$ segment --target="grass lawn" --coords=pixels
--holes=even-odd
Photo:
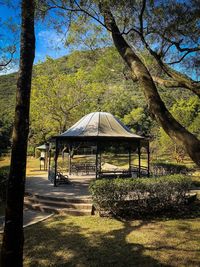
[[[114,266],[118,267],[139,266],[145,267],[156,266],[199,266],[200,260],[200,235],[199,231],[200,225],[200,218],[173,219],[165,220],[137,220],[124,222],[114,219],[84,216],[80,217],[64,216],[55,216],[48,220],[25,229],[25,243],[24,254],[25,258],[24,265],[26,267],[60,266],[99,267]]]
[[[27,157],[27,164],[26,175],[29,176],[33,176],[40,175],[46,173],[48,172],[40,171],[40,164],[39,159],[37,159],[33,157]],[[10,158],[9,157],[5,157],[0,159],[0,170],[5,168],[9,169],[10,162]]]
[[[187,214],[174,218],[139,220],[135,220],[123,222],[115,219],[103,218],[95,216],[83,216],[79,217],[67,216],[55,216],[43,222],[29,227],[25,229],[24,267],[76,266],[79,267],[120,267],[139,266],[143,267],[166,266],[200,266],[200,206],[196,203]],[[27,175],[32,176],[44,173],[39,170],[39,159],[28,158]],[[5,161],[0,161],[0,168],[10,165],[8,159],[3,160]],[[198,175],[194,179],[198,179]]]

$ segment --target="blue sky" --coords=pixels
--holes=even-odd
[[[55,29],[48,27],[46,23],[42,21],[37,21],[35,26],[36,42],[36,50],[34,64],[38,63],[40,61],[44,61],[47,56],[49,56],[53,58],[57,58],[65,55],[69,53],[69,50],[64,46],[63,41],[63,35],[58,33]],[[1,20],[5,21],[12,17],[12,20],[18,24],[20,24],[20,7],[17,2],[19,1],[15,1],[15,5],[16,5],[14,9],[3,5],[0,5],[0,14]],[[11,40],[12,40],[12,35],[9,31],[5,30],[3,32],[1,28],[1,33],[3,33],[3,40],[0,40],[3,44],[5,44]],[[17,65],[10,70],[6,72],[11,72],[17,69]],[[16,58],[19,57],[19,51],[18,51],[15,56]],[[19,35],[17,38],[19,39]]]
[[[58,58],[65,55],[69,54],[69,49],[64,46],[63,39],[63,35],[58,33],[53,27],[48,26],[46,22],[39,20],[41,21],[36,21],[35,27],[36,41],[36,48],[34,64],[36,64],[40,61],[44,61],[47,56],[54,58]],[[0,17],[3,21],[8,20],[12,16],[13,21],[20,25],[20,6],[19,4],[20,0],[14,0],[16,1],[10,0],[15,6],[15,8],[10,8],[7,6],[0,4]],[[8,31],[3,31],[1,28],[0,37],[0,46],[4,46],[7,42],[12,41],[12,34]],[[193,71],[189,74],[187,70],[187,74],[191,76],[192,78],[197,80],[199,79],[198,75]],[[12,68],[6,71],[8,73],[15,71],[19,68],[17,63],[16,65],[11,67]],[[178,70],[183,70],[177,65],[172,66]],[[19,58],[19,49],[15,56],[17,58]],[[0,72],[0,74],[4,74],[6,72]],[[3,34],[3,39],[1,38],[1,34]],[[19,42],[19,35],[18,37],[18,44]]]

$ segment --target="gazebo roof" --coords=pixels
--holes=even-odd
[[[131,138],[138,139],[143,139],[143,137],[135,134],[130,131],[124,124],[111,114],[106,112],[94,112],[86,115],[82,118],[70,128],[66,131],[57,137],[60,138],[103,138],[101,137],[108,138],[123,138],[127,139]]]

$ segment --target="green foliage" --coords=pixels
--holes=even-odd
[[[142,133],[143,135],[150,136],[151,134],[151,129],[153,125],[152,119],[151,119],[147,110],[146,107],[139,107],[137,106],[136,108],[132,110],[129,114],[125,115],[123,120],[126,125],[127,125],[133,130],[135,129],[138,133]]]
[[[133,84],[131,80],[127,78],[126,67],[114,47],[109,47],[86,51],[75,51],[69,55],[56,60],[48,57],[45,62],[38,64],[34,68],[31,103],[31,121],[29,139],[29,144],[33,147],[44,142],[49,138],[67,129],[85,114],[96,111],[104,111],[112,113],[130,127],[134,132],[151,137],[154,142],[152,146],[153,155],[156,150],[159,155],[165,154],[169,154],[178,161],[182,161],[186,155],[183,149],[173,142],[152,120],[149,114],[144,98],[143,94],[137,83]],[[200,123],[199,101],[197,97],[192,97],[190,93],[179,89],[171,91],[161,88],[160,93],[175,117],[189,129],[198,136],[200,135],[199,123]],[[1,151],[10,146],[14,109],[17,74],[10,74],[8,75],[0,76],[0,149]],[[144,60],[148,61],[148,57],[144,54]]]
[[[15,97],[16,85],[17,75],[15,74],[11,74],[7,75],[4,75],[0,76],[0,153],[8,147],[10,146],[10,141],[12,129],[13,119],[14,113]]]
[[[9,166],[4,166],[6,167],[1,167],[0,170],[0,202],[3,201],[5,201],[6,197],[7,180],[8,178],[9,170]]]
[[[172,114],[176,117],[176,119],[182,123],[185,127],[189,128],[191,127],[192,129],[193,122],[196,118],[200,116],[200,101],[198,97],[197,96],[193,96],[188,99],[181,99],[174,104],[171,109]]]
[[[155,163],[151,163],[151,169],[154,174],[168,174],[186,174],[192,170],[186,166],[182,164],[178,164],[165,162],[157,162]]]
[[[197,138],[200,138],[200,101],[198,97],[196,96],[187,96],[187,95],[183,98],[178,98],[175,103],[171,106],[170,110],[171,112],[178,121],[185,127],[197,136]],[[166,154],[170,154],[177,162],[181,162],[185,159],[186,153],[182,147],[176,142],[169,137],[162,128],[159,128],[159,131],[156,133],[155,146],[159,147],[159,153]]]
[[[111,43],[111,39],[107,31],[100,25],[95,23],[91,23],[91,19],[83,14],[81,14],[75,19],[71,20],[71,21],[67,37],[65,42],[65,46],[66,46],[72,50],[76,49],[83,50],[93,50],[98,48],[107,46]]]
[[[185,177],[182,175],[174,175],[172,176],[165,176],[157,178],[136,178],[128,179],[130,178],[118,179],[107,179],[97,180],[91,183],[90,187],[90,191],[92,195],[94,205],[97,210],[102,214],[108,213],[117,216],[138,215],[156,213],[171,209],[175,209],[179,207],[186,202],[186,194],[190,187],[190,179]]]
[[[83,52],[76,51],[67,57],[58,60],[54,60],[47,58],[46,62],[36,66],[33,80],[31,104],[31,123],[30,140],[31,144],[35,144],[42,143],[50,137],[64,131],[84,115],[91,112],[98,111],[105,111],[110,112],[121,119],[132,111],[135,106],[139,105],[136,97],[134,97],[130,87],[129,81],[126,80],[122,72],[124,65],[122,61],[113,47],[102,49],[97,49],[92,53],[91,51]],[[125,82],[121,84],[121,79]]]

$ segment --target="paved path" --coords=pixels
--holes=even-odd
[[[23,216],[24,221],[23,223],[24,227],[26,227],[37,223],[47,219],[52,216],[54,215],[52,214],[47,213],[43,213],[36,211],[34,211],[26,209],[24,211],[24,218]],[[4,233],[3,232],[4,218],[3,216],[1,217],[0,218],[0,234]]]
[[[200,199],[200,187],[195,187],[197,188],[192,188],[192,190],[190,190],[190,193],[193,193],[191,194],[196,193],[197,194],[197,198]]]
[[[50,196],[63,198],[85,198],[90,196],[88,189],[89,184],[94,178],[94,176],[69,176],[70,184],[65,184],[54,187],[52,183],[47,179],[47,175],[48,174],[34,177],[27,177],[26,182],[26,192],[38,194],[44,196]]]
[[[45,175],[44,172],[41,175],[33,177],[27,177],[26,182],[26,187],[25,189],[26,193],[38,194],[44,196],[50,196],[69,199],[72,198],[86,198],[90,197],[88,189],[89,184],[94,178],[94,176],[70,176],[69,181],[70,179],[70,184],[59,185],[55,188],[53,185],[47,178],[47,172]],[[31,225],[44,220],[48,218],[54,214],[45,213],[26,209],[24,211],[24,227]],[[4,217],[0,217],[0,233],[4,232],[3,231]]]

